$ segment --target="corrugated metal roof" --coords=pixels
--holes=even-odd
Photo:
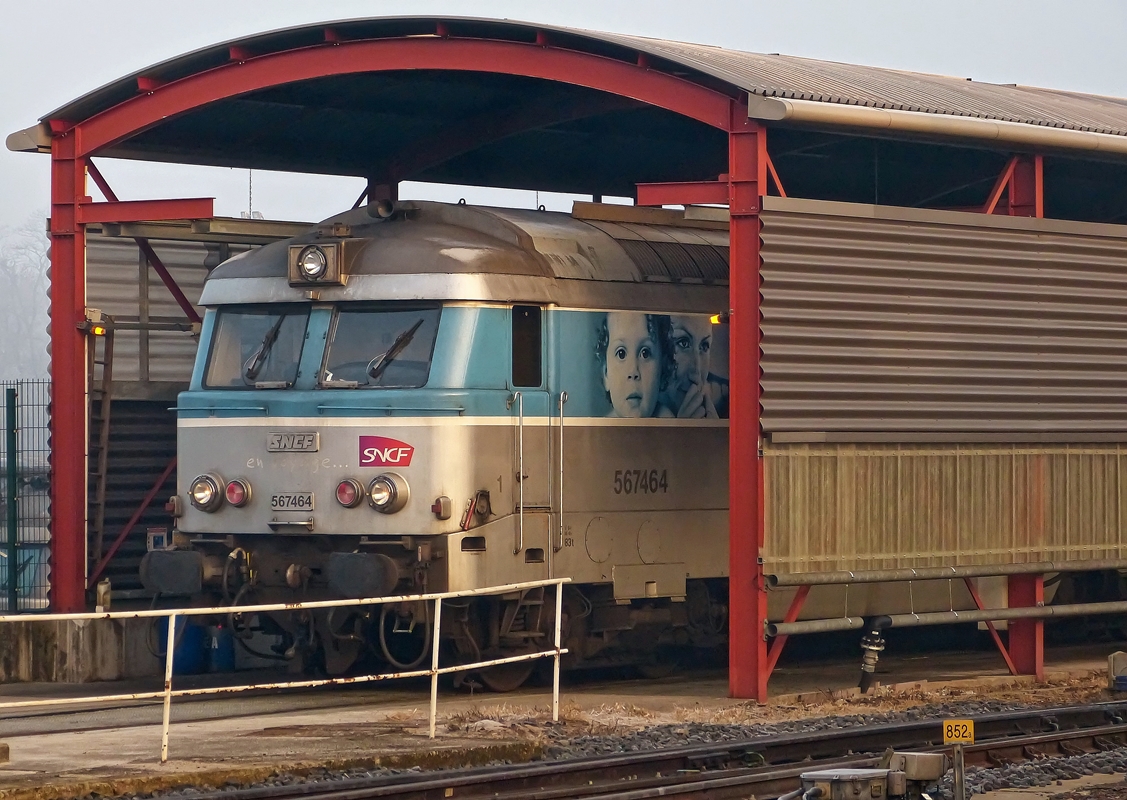
[[[985,83],[962,78],[833,62],[777,54],[765,55],[703,45],[609,34],[591,34],[701,72],[756,95],[1006,121],[1052,127],[1127,135],[1127,100],[1108,97],[1027,86]]]
[[[324,43],[323,30],[330,26],[343,39],[381,38],[432,33],[443,24],[452,36],[523,41],[535,40],[537,30],[549,33],[552,45],[634,61],[638,52],[666,62],[658,67],[687,71],[686,77],[763,96],[1006,121],[1127,136],[1127,100],[1116,98],[1025,86],[984,83],[960,78],[816,60],[792,56],[758,54],[699,44],[509,21],[450,17],[388,17],[328,22],[285,29],[224,42],[177,57],[126,76],[73,101],[42,118],[80,121],[135,94],[137,76],[173,80],[225,64],[230,46],[241,47],[257,55]]]

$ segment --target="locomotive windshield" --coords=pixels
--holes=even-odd
[[[395,308],[350,308],[346,306],[338,310],[327,350],[321,382],[323,386],[337,388],[375,387],[380,388],[416,388],[427,384],[440,313],[439,307]]]
[[[206,386],[214,388],[286,388],[292,385],[296,377],[309,315],[308,308],[271,306],[267,308],[255,309],[222,310],[218,313],[205,381]]]

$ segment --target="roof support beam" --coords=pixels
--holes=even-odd
[[[144,238],[135,238],[136,243],[186,316],[193,323],[201,323],[201,318],[193,305],[183,293],[176,281],[150,244],[149,240]],[[92,161],[88,161],[87,167],[90,176],[103,194],[108,202],[100,205],[130,205],[121,203],[112,189]],[[102,220],[106,222],[124,222],[149,221],[146,219],[138,220]],[[214,217],[213,211],[204,217],[188,217],[198,219]],[[177,219],[176,215],[168,217],[158,217],[155,219]],[[207,203],[210,209],[213,205],[213,199],[208,198]],[[175,201],[154,201],[158,202],[177,202]],[[79,206],[80,213],[83,206]]]
[[[1018,216],[1044,218],[1043,156],[1015,155],[1009,159],[1005,168],[999,176],[982,210],[983,214],[996,214],[1003,192],[1007,198],[1006,213],[1011,216]]]
[[[729,185],[727,181],[715,181],[659,183],[637,184],[637,206],[688,205],[726,205],[729,200]]]
[[[193,198],[187,199],[94,202],[83,202],[78,205],[78,219],[81,224],[100,223],[123,223],[183,219],[208,219],[214,216],[214,198]]]
[[[1014,156],[1009,159],[1005,168],[999,176],[983,208],[983,213],[989,215],[993,214],[1003,193],[1010,184],[1017,161],[1017,156]]]

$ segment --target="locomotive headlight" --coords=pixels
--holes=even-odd
[[[195,507],[206,512],[212,512],[218,509],[224,499],[221,490],[222,481],[211,475],[201,475],[192,482],[189,492],[189,498]]]
[[[394,473],[388,473],[377,476],[369,485],[367,493],[370,505],[376,510],[382,513],[388,514],[397,512],[405,506],[409,498],[409,488],[407,482],[400,476]]]
[[[328,256],[322,248],[314,244],[303,249],[298,256],[297,263],[298,269],[302,278],[309,281],[316,281],[325,276],[328,268]]]

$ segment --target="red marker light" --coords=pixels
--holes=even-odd
[[[352,479],[344,479],[336,486],[336,500],[343,506],[347,508],[352,508],[358,505],[364,497],[364,490],[358,482]]]
[[[248,483],[240,480],[232,480],[227,485],[225,491],[226,500],[231,505],[235,507],[241,507],[246,505],[250,498],[250,487]]]

